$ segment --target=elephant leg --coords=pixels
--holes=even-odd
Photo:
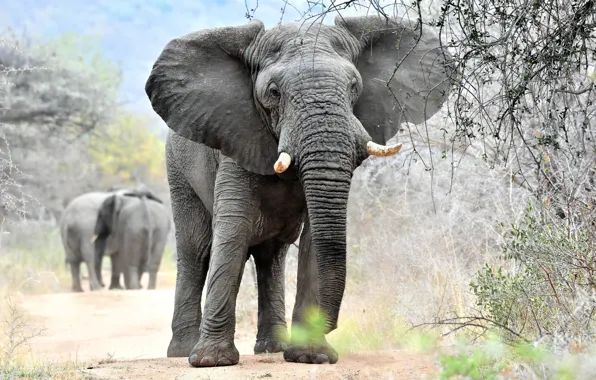
[[[100,285],[96,274],[95,267],[94,263],[90,261],[86,261],[89,276],[90,290],[92,291],[96,291],[101,289],[102,288]]]
[[[193,189],[183,178],[183,174],[171,164],[168,168],[168,177],[176,238],[177,269],[175,291],[174,310],[171,324],[172,336],[167,349],[167,357],[188,357],[192,349],[199,340],[200,328],[202,317],[201,304],[202,294],[208,271],[212,236],[212,221],[211,214]]]
[[[126,289],[131,290],[135,290],[140,289],[139,276],[139,269],[137,266],[129,265],[125,268],[125,283]]]
[[[120,282],[120,279],[122,271],[121,264],[119,261],[119,253],[115,253],[110,256],[111,264],[111,281],[109,289],[123,289],[123,288]]]
[[[151,269],[148,271],[149,275],[149,281],[147,289],[152,290],[156,289],[157,271],[158,270],[152,269]]]
[[[90,245],[86,247],[84,252],[82,252],[85,259],[85,262],[88,270],[90,287],[91,291],[96,291],[102,289],[99,283],[96,270],[95,259],[93,249]]]
[[[139,267],[138,270],[138,288],[136,289],[142,289],[142,285],[141,282],[143,275],[144,271],[143,267]]]
[[[104,282],[103,284],[102,267],[102,259],[99,259],[99,261],[96,257],[94,268],[95,266],[96,277],[97,275],[98,282],[101,288],[104,288],[105,286]]]
[[[307,217],[306,219],[299,245],[296,298],[292,318],[292,334],[294,334],[294,328],[300,326],[302,331],[316,331],[318,326],[310,326],[308,319],[308,313],[317,308],[319,304],[318,299],[318,288],[319,284],[316,257],[316,253],[312,244],[311,238],[310,225]],[[338,354],[327,342],[324,335],[317,335],[309,334],[308,343],[298,343],[291,342],[284,351],[284,356],[285,360],[290,362],[313,363],[322,363],[327,361],[331,363],[337,362],[338,358]]]
[[[222,160],[215,183],[215,192],[213,224],[213,239],[203,319],[201,325],[199,342],[194,346],[190,354],[189,363],[195,367],[207,367],[233,365],[239,363],[239,353],[234,343],[236,299],[248,253],[249,242],[253,237],[259,205],[256,186],[252,181],[253,177],[230,160]]]
[[[79,261],[73,261],[69,263],[70,265],[71,272],[72,278],[72,291],[75,292],[84,292],[81,285],[80,272],[80,268],[81,262]]]
[[[149,276],[149,281],[147,289],[151,290],[156,289],[157,274],[159,270],[165,247],[167,239],[167,235],[164,234],[154,245],[151,256],[148,262],[147,269]]]
[[[254,350],[254,354],[282,352],[286,347],[287,339],[287,326],[285,316],[285,259],[289,245],[280,242],[276,240],[270,240],[249,249],[249,254],[253,256],[255,261],[258,292],[258,330]]]

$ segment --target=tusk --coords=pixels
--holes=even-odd
[[[367,153],[374,156],[381,157],[385,157],[392,156],[396,154],[400,151],[402,147],[402,143],[387,146],[383,145],[377,144],[371,141],[367,142]]]
[[[97,240],[98,236],[99,235],[94,234],[91,240],[92,244],[93,243]]]
[[[290,165],[291,163],[291,159],[290,155],[284,152],[280,153],[280,154],[278,159],[274,165],[274,169],[276,173],[281,173],[285,172]]]

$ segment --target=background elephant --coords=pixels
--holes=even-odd
[[[166,145],[166,159],[177,243],[178,267],[175,302],[168,356],[188,356],[191,366],[233,365],[240,360],[234,341],[236,298],[247,256],[253,255],[257,270],[258,294],[258,328],[254,353],[284,351],[285,360],[306,363],[336,362],[339,357],[323,336],[336,328],[346,280],[346,215],[352,172],[369,156],[395,155],[402,145],[384,146],[406,120],[417,125],[434,115],[446,100],[450,85],[449,55],[441,50],[437,36],[425,28],[421,30],[376,16],[356,17],[337,17],[334,25],[283,24],[267,31],[258,19],[245,25],[202,30],[170,41],[159,56],[145,85],[153,109],[171,128]],[[326,331],[306,344],[285,344],[283,336],[274,334],[277,327],[286,330],[283,277],[287,247],[300,235],[297,292],[291,325],[303,325],[306,309],[317,305],[326,315]],[[203,316],[199,305],[205,281],[207,290]]]
[[[60,232],[63,245],[65,252],[65,262],[70,265],[72,278],[72,290],[76,292],[82,292],[80,277],[80,266],[82,262],[86,263],[89,274],[90,288],[93,291],[100,289],[104,286],[101,276],[100,268],[95,268],[94,249],[92,241],[98,212],[103,201],[111,195],[134,191],[134,188],[111,191],[103,191],[91,192],[79,195],[69,202],[64,211],[59,223]]]
[[[162,201],[147,189],[138,188],[133,191],[119,192],[113,194],[104,199],[97,212],[94,226],[95,264],[100,269],[104,255],[110,255],[112,266],[110,289],[122,289],[120,282],[120,275],[124,274],[124,282],[126,289],[141,289],[140,281],[144,272],[149,272],[149,280],[148,289],[155,289],[158,272],[171,226],[169,214]]]

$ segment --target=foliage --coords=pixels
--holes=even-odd
[[[24,199],[14,186],[5,186],[2,191],[14,203],[20,200],[21,216],[28,219],[57,220],[68,202],[80,193],[143,182],[148,183],[163,199],[164,185],[163,143],[146,129],[146,119],[124,109],[116,102],[121,80],[120,68],[105,57],[99,37],[66,33],[51,39],[31,38],[8,33],[4,43],[0,48],[0,63],[8,84],[1,94],[0,105],[4,111],[0,117],[0,137],[5,135],[6,147],[0,144],[0,158],[3,167],[8,163],[4,153],[10,149],[12,159],[10,165],[29,175],[20,177],[20,186],[30,198]]]
[[[5,84],[0,95],[0,124],[6,147],[2,147],[3,153],[10,149],[12,167],[28,175],[20,177],[19,190],[13,186],[5,193],[10,197],[22,200],[22,192],[39,202],[21,202],[21,216],[30,219],[47,219],[46,209],[54,218],[58,218],[66,200],[79,193],[91,190],[96,173],[81,137],[109,121],[116,104],[116,95],[119,85],[119,68],[104,58],[95,41],[69,34],[48,40],[32,40],[7,31],[0,46],[0,67]]]
[[[522,344],[506,345],[497,334],[492,334],[481,344],[471,346],[464,339],[452,350],[438,349],[440,368],[437,377],[441,379],[500,379],[507,378],[540,379],[569,379],[590,378],[594,376],[596,367],[591,353],[572,353],[562,356],[556,356],[543,347],[531,344]]]
[[[523,338],[529,341],[534,341],[547,339],[556,345],[567,345],[573,342],[592,343],[596,332],[596,319],[593,314],[596,309],[595,285],[594,278],[596,269],[593,246],[595,237],[591,229],[574,227],[570,221],[566,221],[534,207],[530,204],[526,209],[520,222],[505,230],[506,241],[504,247],[505,258],[510,264],[507,271],[501,265],[495,271],[486,264],[470,285],[477,298],[477,304],[489,317],[492,323],[507,331],[506,338],[511,339]]]
[[[19,229],[14,229],[6,239],[6,244],[9,248],[0,254],[0,291],[5,290],[11,292],[20,292],[28,294],[51,293],[70,290],[70,271],[64,261],[64,253],[58,229],[47,226],[37,226],[32,222],[26,227],[19,223]],[[86,271],[84,264],[82,274]]]
[[[156,181],[163,178],[165,171],[165,145],[156,135],[143,126],[148,124],[146,118],[127,112],[120,112],[112,123],[93,134],[89,141],[89,150],[91,156],[103,174],[107,177],[117,177],[126,183],[133,183],[138,181],[145,182]]]

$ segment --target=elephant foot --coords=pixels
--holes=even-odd
[[[263,338],[257,337],[256,343],[254,347],[254,354],[273,353],[283,352],[287,347],[287,327],[283,325],[283,331],[281,325],[275,329],[276,331],[268,334]],[[282,330],[277,332],[277,329]]]
[[[215,341],[205,340],[203,341],[199,341],[192,350],[189,357],[189,364],[194,367],[204,367],[227,366],[239,364],[239,353],[233,342],[234,341]]]
[[[72,290],[72,292],[78,293],[83,292],[84,292],[84,291],[81,286],[82,285],[73,285]]]
[[[189,329],[183,334],[176,334],[176,336],[173,336],[169,344],[167,351],[167,357],[189,357],[192,350],[199,340],[199,326],[193,329]],[[184,337],[179,339],[178,336]]]
[[[335,364],[338,360],[338,355],[334,348],[329,345],[324,338],[320,341],[315,343],[305,344],[290,344],[284,351],[284,359],[289,362],[305,363],[310,364],[326,364],[324,363]]]
[[[111,284],[109,288],[109,290],[123,290],[124,288],[119,284]]]
[[[90,290],[93,291],[99,291],[103,289],[103,287],[102,287],[98,284],[94,285],[90,285]]]

